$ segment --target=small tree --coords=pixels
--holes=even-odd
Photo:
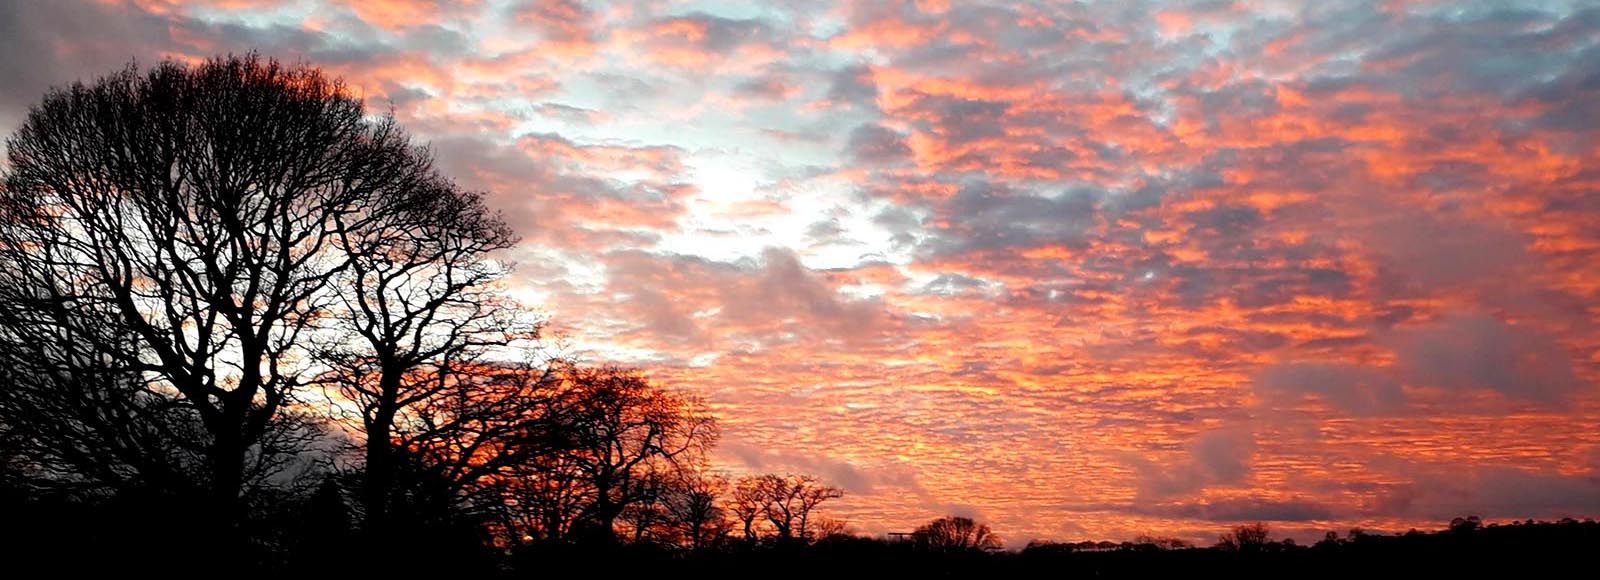
[[[1453,533],[1464,534],[1474,532],[1482,527],[1482,522],[1480,517],[1475,515],[1453,518],[1449,524],[1449,531]]]
[[[934,520],[917,528],[913,536],[918,546],[927,549],[951,551],[992,550],[1001,548],[1001,539],[991,531],[988,525],[979,523],[970,518],[958,516],[949,516]]]
[[[1184,549],[1193,547],[1191,543],[1179,538],[1163,536],[1156,536],[1145,534],[1134,538],[1133,543],[1142,546],[1152,546],[1157,549],[1168,550]]]
[[[1265,523],[1258,523],[1235,526],[1231,532],[1221,535],[1217,547],[1226,551],[1241,552],[1260,552],[1268,545],[1269,529]]]
[[[815,476],[766,474],[741,478],[736,484],[728,505],[742,525],[746,541],[753,542],[759,537],[758,525],[764,523],[772,539],[780,543],[807,542],[813,539],[812,525],[818,514],[818,509],[824,502],[844,496],[843,490],[823,483]]]
[[[452,518],[486,519],[494,517],[507,498],[507,482],[570,448],[557,408],[556,384],[547,368],[539,365],[505,363],[492,365],[473,365],[449,370],[438,375],[439,385],[429,388],[430,396],[411,402],[405,409],[407,421],[395,424],[392,436],[396,461],[385,503],[411,520],[409,525],[430,524],[418,519],[432,514]]]
[[[664,508],[686,547],[692,551],[696,551],[713,546],[726,537],[731,530],[725,511],[719,503],[729,484],[726,477],[719,475],[703,475],[694,471],[683,471],[665,490],[663,501]]]
[[[589,368],[563,363],[552,374],[547,426],[552,445],[544,455],[529,457],[513,469],[513,475],[501,482],[501,520],[515,539],[616,542],[618,521],[626,515],[636,538],[643,539],[663,523],[663,494],[683,472],[697,470],[717,435],[715,421],[696,399],[653,385],[636,371],[613,367]]]
[[[727,508],[741,524],[742,537],[747,544],[754,544],[760,537],[759,525],[769,503],[769,496],[766,490],[768,486],[763,480],[769,477],[776,477],[771,475],[759,477],[745,477],[738,480],[733,487],[732,492],[726,504]]]

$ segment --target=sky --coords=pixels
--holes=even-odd
[[[1234,523],[1261,521],[1304,542],[1327,530],[1436,528],[1460,514],[1492,520],[1600,516],[1600,4],[1592,2],[1173,0],[1058,2],[720,2],[165,0],[0,0],[0,132],[9,133],[48,87],[140,64],[248,51],[325,68],[432,148],[442,171],[489,197],[523,239],[513,252],[515,296],[548,315],[564,349],[589,359],[639,365],[660,383],[704,397],[723,425],[716,465],[731,472],[814,473],[846,490],[831,512],[864,533],[903,531],[946,513],[979,517],[1015,547],[1034,539],[1126,539],[1146,532],[1208,541]]]

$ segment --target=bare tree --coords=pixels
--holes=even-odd
[[[551,375],[551,399],[545,411],[546,444],[542,452],[527,456],[497,479],[497,525],[509,542],[617,541],[618,523],[628,523],[627,530],[635,541],[669,541],[672,512],[670,491],[685,473],[698,470],[717,433],[714,420],[696,399],[653,385],[636,371],[612,367],[592,368],[563,363],[556,365]]]
[[[1001,548],[1001,539],[991,531],[988,525],[979,523],[970,518],[958,516],[947,516],[932,521],[917,528],[914,533],[915,542],[921,547],[937,550],[992,550]]]
[[[309,378],[303,339],[330,305],[329,286],[351,267],[350,256],[338,246],[345,235],[366,229],[381,200],[408,198],[429,174],[391,118],[370,121],[360,100],[312,67],[287,67],[252,55],[214,59],[192,66],[168,61],[142,74],[132,67],[92,83],[49,92],[7,142],[9,163],[0,197],[0,269],[8,324],[15,336],[84,341],[81,350],[41,353],[60,358],[89,356],[126,377],[153,406],[172,405],[198,417],[196,433],[162,435],[195,447],[203,469],[206,510],[223,523],[236,522],[253,463],[280,452],[267,443]],[[80,384],[98,394],[108,391],[92,382]],[[61,366],[88,364],[84,358]]]
[[[800,508],[798,516],[799,523],[798,530],[798,537],[805,541],[809,541],[813,539],[811,524],[819,506],[826,501],[843,497],[844,493],[842,489],[830,485],[826,485],[813,478],[808,481],[801,482],[798,498]]]
[[[812,537],[810,526],[821,503],[844,496],[842,489],[824,484],[814,476],[766,474],[741,478],[736,484],[728,505],[743,525],[746,541],[754,541],[759,533],[756,528],[758,520],[763,520],[771,532],[772,539],[781,543],[810,541]]]
[[[666,504],[669,483],[676,475],[669,475],[652,464],[638,478],[640,491],[638,500],[624,507],[619,515],[625,535],[630,543],[637,545],[649,543],[663,545],[674,543],[676,530],[671,526],[672,520]]]
[[[615,539],[615,522],[626,507],[653,499],[659,490],[652,475],[696,465],[717,436],[715,421],[696,400],[653,385],[638,372],[614,367],[588,368],[573,365],[562,370],[562,425],[572,446],[569,453],[585,485],[589,488],[591,501],[578,516],[588,535],[608,542]]]
[[[1268,526],[1262,523],[1235,526],[1231,532],[1221,535],[1217,547],[1226,551],[1243,552],[1259,552],[1268,546],[1269,530]]]
[[[697,551],[714,545],[727,536],[730,530],[728,521],[719,500],[728,487],[727,477],[719,475],[703,475],[696,471],[684,470],[664,492],[663,504],[670,519],[680,535],[685,546],[692,551]]]
[[[563,453],[552,453],[534,456],[512,467],[507,477],[499,481],[497,488],[501,496],[495,511],[497,525],[502,536],[512,543],[543,542],[563,542],[571,535],[572,525],[592,499],[576,463],[572,457]]]
[[[386,526],[406,439],[444,427],[427,424],[415,410],[461,397],[460,386],[482,384],[454,375],[484,371],[487,356],[494,349],[537,338],[538,324],[500,294],[497,283],[505,271],[489,254],[510,247],[516,240],[504,222],[487,210],[480,193],[463,192],[431,171],[426,151],[415,150],[410,161],[417,182],[404,195],[382,200],[367,210],[365,229],[341,231],[334,243],[349,261],[336,279],[333,305],[328,312],[331,330],[319,337],[318,359],[332,369],[322,377],[344,401],[354,404],[365,440],[361,501],[367,530],[380,534]]]
[[[9,460],[3,472],[11,484],[35,494],[53,491],[89,498],[136,492],[173,496],[203,493],[204,461],[198,415],[186,405],[152,393],[142,375],[118,366],[115,357],[103,355],[91,347],[98,341],[78,338],[77,331],[116,332],[114,327],[60,329],[53,335],[39,333],[25,310],[0,307],[0,450]],[[6,303],[17,304],[29,290],[8,284],[0,285]]]
[[[409,513],[423,508],[438,513],[475,519],[491,517],[505,501],[504,482],[537,463],[570,448],[563,420],[558,417],[556,385],[547,367],[535,363],[519,364],[504,363],[439,374],[441,385],[433,389],[432,396],[412,403],[405,409],[409,421],[396,424],[392,433],[397,461],[387,501],[402,504]]]
[[[847,521],[843,519],[830,517],[821,517],[816,519],[810,524],[813,531],[814,529],[814,537],[819,541],[837,537],[849,537],[853,535],[851,527]]]
[[[778,532],[779,541],[798,540],[803,542],[811,540],[809,525],[815,511],[823,502],[844,496],[841,489],[824,484],[817,478],[807,475],[792,476],[766,480],[775,485],[770,488],[771,499],[765,516]]]
[[[1157,549],[1166,550],[1174,550],[1191,548],[1194,546],[1189,542],[1179,538],[1164,536],[1155,536],[1147,534],[1143,534],[1135,537],[1132,541],[1134,544],[1144,546],[1152,546]]]
[[[763,479],[776,476],[765,476],[741,478],[735,483],[726,504],[727,508],[741,524],[742,536],[746,543],[754,544],[761,536],[758,527],[762,517],[766,512],[769,502],[768,486]]]
[[[1482,520],[1477,514],[1464,517],[1455,517],[1450,521],[1448,529],[1454,533],[1470,533],[1482,528]]]

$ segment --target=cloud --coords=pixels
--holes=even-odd
[[[1300,522],[1330,520],[1338,516],[1334,510],[1319,502],[1301,499],[1279,500],[1247,498],[1234,499],[1223,499],[1193,503],[1171,503],[1146,506],[1140,505],[1130,506],[1127,510],[1135,513],[1170,518],[1234,523],[1251,522]]]
[[[1252,460],[1257,447],[1253,435],[1245,430],[1212,430],[1199,435],[1188,447],[1186,456],[1160,463],[1135,455],[1125,456],[1125,460],[1133,467],[1138,478],[1136,490],[1140,502],[1154,501],[1195,492],[1216,485],[1230,485],[1242,482],[1251,472]]]
[[[1548,405],[1559,403],[1593,387],[1577,376],[1569,350],[1529,323],[1515,327],[1497,318],[1478,313],[1454,313],[1424,324],[1385,330],[1374,341],[1391,349],[1396,364],[1388,365],[1306,360],[1276,363],[1262,367],[1253,378],[1255,389],[1265,407],[1279,409],[1294,407],[1307,397],[1319,400],[1344,413],[1360,416],[1444,412],[1439,406],[1422,406],[1425,395],[1407,391],[1436,388],[1450,393],[1491,391],[1512,400]],[[1369,340],[1364,336],[1356,343],[1364,344]]]
[[[893,164],[909,159],[912,153],[903,135],[892,130],[878,125],[864,124],[851,131],[849,142],[850,155],[858,162],[869,164]]]
[[[1051,244],[1081,246],[1100,217],[1100,195],[1090,189],[1064,192],[1056,196],[1039,196],[991,184],[973,184],[962,189],[944,205],[941,213],[950,217],[938,227],[925,245],[925,251],[937,255],[996,250],[1020,249]]]
[[[514,21],[530,25],[542,35],[544,42],[540,47],[570,58],[584,57],[598,50],[600,32],[596,28],[596,15],[582,2],[575,0],[534,0],[523,3],[514,10]]]
[[[880,301],[842,296],[825,278],[803,265],[792,251],[780,248],[766,248],[758,261],[735,263],[716,262],[690,256],[653,254],[636,251],[618,251],[604,256],[610,275],[608,285],[622,296],[616,306],[647,323],[640,329],[663,337],[712,341],[733,337],[763,340],[791,341],[801,336],[816,340],[858,341],[872,339],[871,333],[877,326],[893,322]]]
[[[1546,336],[1530,329],[1511,326],[1498,319],[1482,315],[1455,315],[1399,334],[1393,342],[1400,361],[1398,370],[1401,377],[1414,385],[1451,389],[1490,389],[1510,397],[1545,402],[1555,402],[1586,386],[1574,373],[1570,356],[1564,348]]]
[[[8,87],[0,96],[0,126],[9,128],[19,121],[28,106],[39,99],[49,88],[114,71],[136,58],[148,61],[159,55],[164,45],[171,42],[168,20],[124,5],[66,1],[30,5],[19,2],[0,2],[0,39],[4,37],[9,57],[0,60],[0,77]],[[192,26],[191,22],[179,19],[180,27]]]
[[[604,121],[607,117],[602,111],[557,103],[542,103],[535,108],[539,114],[571,123],[591,124]]]
[[[870,67],[858,65],[832,71],[828,76],[828,89],[825,97],[832,103],[840,106],[867,107],[874,107],[879,91],[873,80]]]
[[[837,486],[852,495],[871,495],[883,492],[886,487],[921,495],[929,493],[918,483],[915,473],[906,466],[894,466],[878,469],[864,468],[850,462],[822,456],[816,456],[733,444],[724,446],[723,451],[737,458],[751,472],[808,474],[818,476],[825,484]]]
[[[1511,467],[1453,468],[1420,473],[1421,466],[1408,475],[1414,478],[1411,482],[1390,487],[1380,493],[1370,508],[1375,513],[1392,516],[1415,517],[1438,521],[1465,515],[1478,515],[1485,518],[1506,519],[1581,517],[1600,511],[1600,479],[1587,476],[1565,475]]]
[[[480,0],[346,0],[345,4],[361,19],[376,26],[393,29],[408,28],[427,25],[474,10],[480,5]]]
[[[705,70],[731,64],[746,69],[778,59],[788,47],[780,32],[765,21],[753,18],[744,19],[723,17],[704,13],[692,13],[684,15],[660,18],[625,33],[626,41],[637,43],[646,50],[640,52],[648,61],[658,64],[692,70]],[[738,59],[729,59],[736,54]]]
[[[1259,371],[1255,378],[1255,386],[1268,405],[1273,407],[1296,404],[1304,396],[1316,397],[1344,412],[1361,416],[1394,413],[1404,408],[1408,401],[1399,381],[1389,370],[1329,362],[1295,362],[1270,365]]]

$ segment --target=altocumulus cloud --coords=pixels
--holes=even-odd
[[[862,531],[902,530],[944,510],[985,515],[1008,537],[1115,537],[1169,530],[1207,539],[1229,522],[1261,519],[1400,530],[1471,511],[1503,518],[1593,514],[1600,372],[1600,148],[1600,9],[1583,2],[1494,3],[1380,2],[1012,2],[722,3],[204,1],[190,3],[68,0],[0,3],[0,39],[11,56],[0,63],[0,128],[10,128],[47,87],[141,63],[253,50],[326,67],[433,147],[445,172],[490,196],[519,232],[517,290],[567,329],[581,354],[644,364],[654,377],[706,396],[725,424],[722,468],[815,470],[860,493],[838,506]]]

